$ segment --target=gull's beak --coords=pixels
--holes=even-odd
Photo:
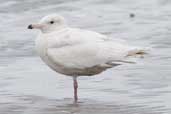
[[[33,29],[32,25],[30,24],[28,27],[28,29]]]
[[[31,24],[26,28],[31,29],[42,29],[43,28],[43,24]]]

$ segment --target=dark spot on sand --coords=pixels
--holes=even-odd
[[[135,16],[135,14],[133,13],[131,13],[129,14],[130,18],[134,18]]]

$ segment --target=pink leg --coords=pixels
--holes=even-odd
[[[74,91],[74,100],[76,104],[78,100],[77,91],[78,85],[77,81],[77,77],[73,77],[73,81]]]

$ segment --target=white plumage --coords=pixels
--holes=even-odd
[[[122,43],[110,40],[108,37],[99,33],[91,31],[68,27],[63,17],[60,16],[55,14],[44,17],[38,24],[33,24],[28,27],[33,28],[37,28],[41,30],[41,32],[36,40],[36,49],[38,53],[45,63],[49,66],[54,70],[60,73],[67,75],[73,76],[94,75],[100,73],[105,70],[114,66],[118,65],[118,61],[121,64],[127,62],[126,60],[128,56],[132,56],[138,54],[145,54],[144,50],[134,47],[123,44]]]

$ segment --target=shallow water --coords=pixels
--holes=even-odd
[[[52,1],[44,0],[0,0],[0,39],[1,37],[0,46],[0,114],[83,114],[145,114],[171,114],[171,108],[171,52],[171,2],[168,0],[146,0],[142,1],[132,0],[50,0]],[[77,27],[96,31],[107,35],[114,39],[125,39],[129,44],[147,47],[152,47],[151,54],[141,59],[137,59],[137,64],[119,66],[106,71],[99,75],[92,77],[79,77],[79,95],[80,103],[77,105],[73,104],[73,96],[72,79],[56,73],[50,69],[39,59],[34,50],[34,40],[39,31],[28,31],[27,26],[31,23],[37,22],[41,17],[53,12],[58,13],[64,16],[67,20],[69,25],[73,27]],[[130,17],[131,12],[136,16]]]

